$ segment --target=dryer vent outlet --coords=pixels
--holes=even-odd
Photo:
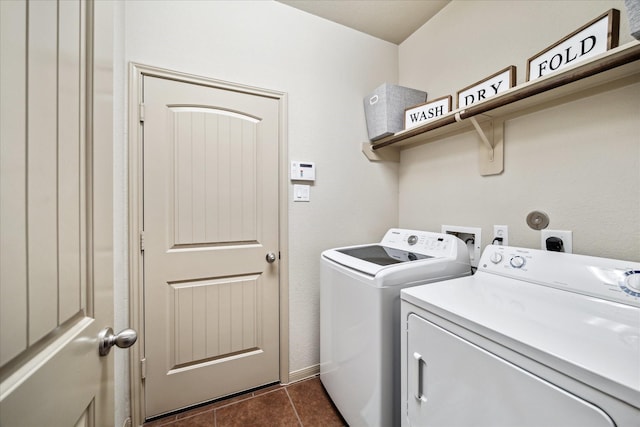
[[[441,228],[441,232],[444,233],[454,235],[466,243],[469,251],[470,261],[470,265],[477,268],[481,253],[481,228],[477,227],[442,225]]]

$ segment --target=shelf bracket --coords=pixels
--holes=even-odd
[[[504,119],[490,120],[483,130],[474,116],[468,118],[472,124],[480,138],[481,142],[479,149],[479,171],[482,176],[495,175],[502,173],[504,169]],[[460,112],[457,112],[454,117],[457,122],[461,122],[468,119],[461,118]]]
[[[489,140],[475,118],[476,117],[470,117],[469,119],[474,127],[480,138],[487,148],[488,150],[488,159],[490,162],[494,161],[494,156],[495,152],[494,147],[495,141],[493,141],[493,123],[491,123],[491,129],[490,127],[492,141]]]
[[[366,143],[362,143],[362,151],[365,156],[371,161],[378,162],[383,161],[396,162],[400,162],[400,154],[398,149],[394,147],[386,147],[382,149],[373,151],[372,147],[373,147],[371,143]]]
[[[498,175],[504,171],[504,119],[498,119],[489,121],[484,132],[473,116],[470,119],[476,130],[480,136],[482,142],[479,147],[479,171],[482,176]]]

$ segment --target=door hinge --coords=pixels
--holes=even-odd
[[[139,237],[139,242],[140,250],[142,253],[145,249],[144,242],[144,231],[141,231]]]
[[[139,120],[140,122],[144,122],[145,118],[145,107],[143,103],[140,103],[139,106]]]
[[[140,361],[140,365],[141,379],[145,379],[146,377],[146,358],[142,358]]]

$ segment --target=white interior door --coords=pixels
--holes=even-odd
[[[144,170],[143,203],[144,252],[145,402],[146,416],[150,417],[279,380],[279,259],[278,225],[279,99],[272,97],[148,76],[143,79],[144,118],[143,123]]]
[[[112,323],[112,127],[112,5],[107,2],[61,1],[18,1],[0,1],[1,154],[0,159],[0,426],[113,426],[113,357],[100,357],[98,353],[98,332]]]

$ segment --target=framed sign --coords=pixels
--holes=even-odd
[[[612,9],[605,13],[536,55],[528,60],[527,75],[527,81],[531,81],[602,53],[618,45],[619,39],[620,12],[616,9]]]
[[[492,75],[481,81],[461,90],[457,94],[457,108],[463,108],[492,97],[511,88],[515,85],[516,77],[516,66],[510,66]]]
[[[405,129],[409,129],[414,127],[419,126],[434,120],[450,112],[451,110],[452,98],[450,95],[413,107],[409,108],[405,110]]]

